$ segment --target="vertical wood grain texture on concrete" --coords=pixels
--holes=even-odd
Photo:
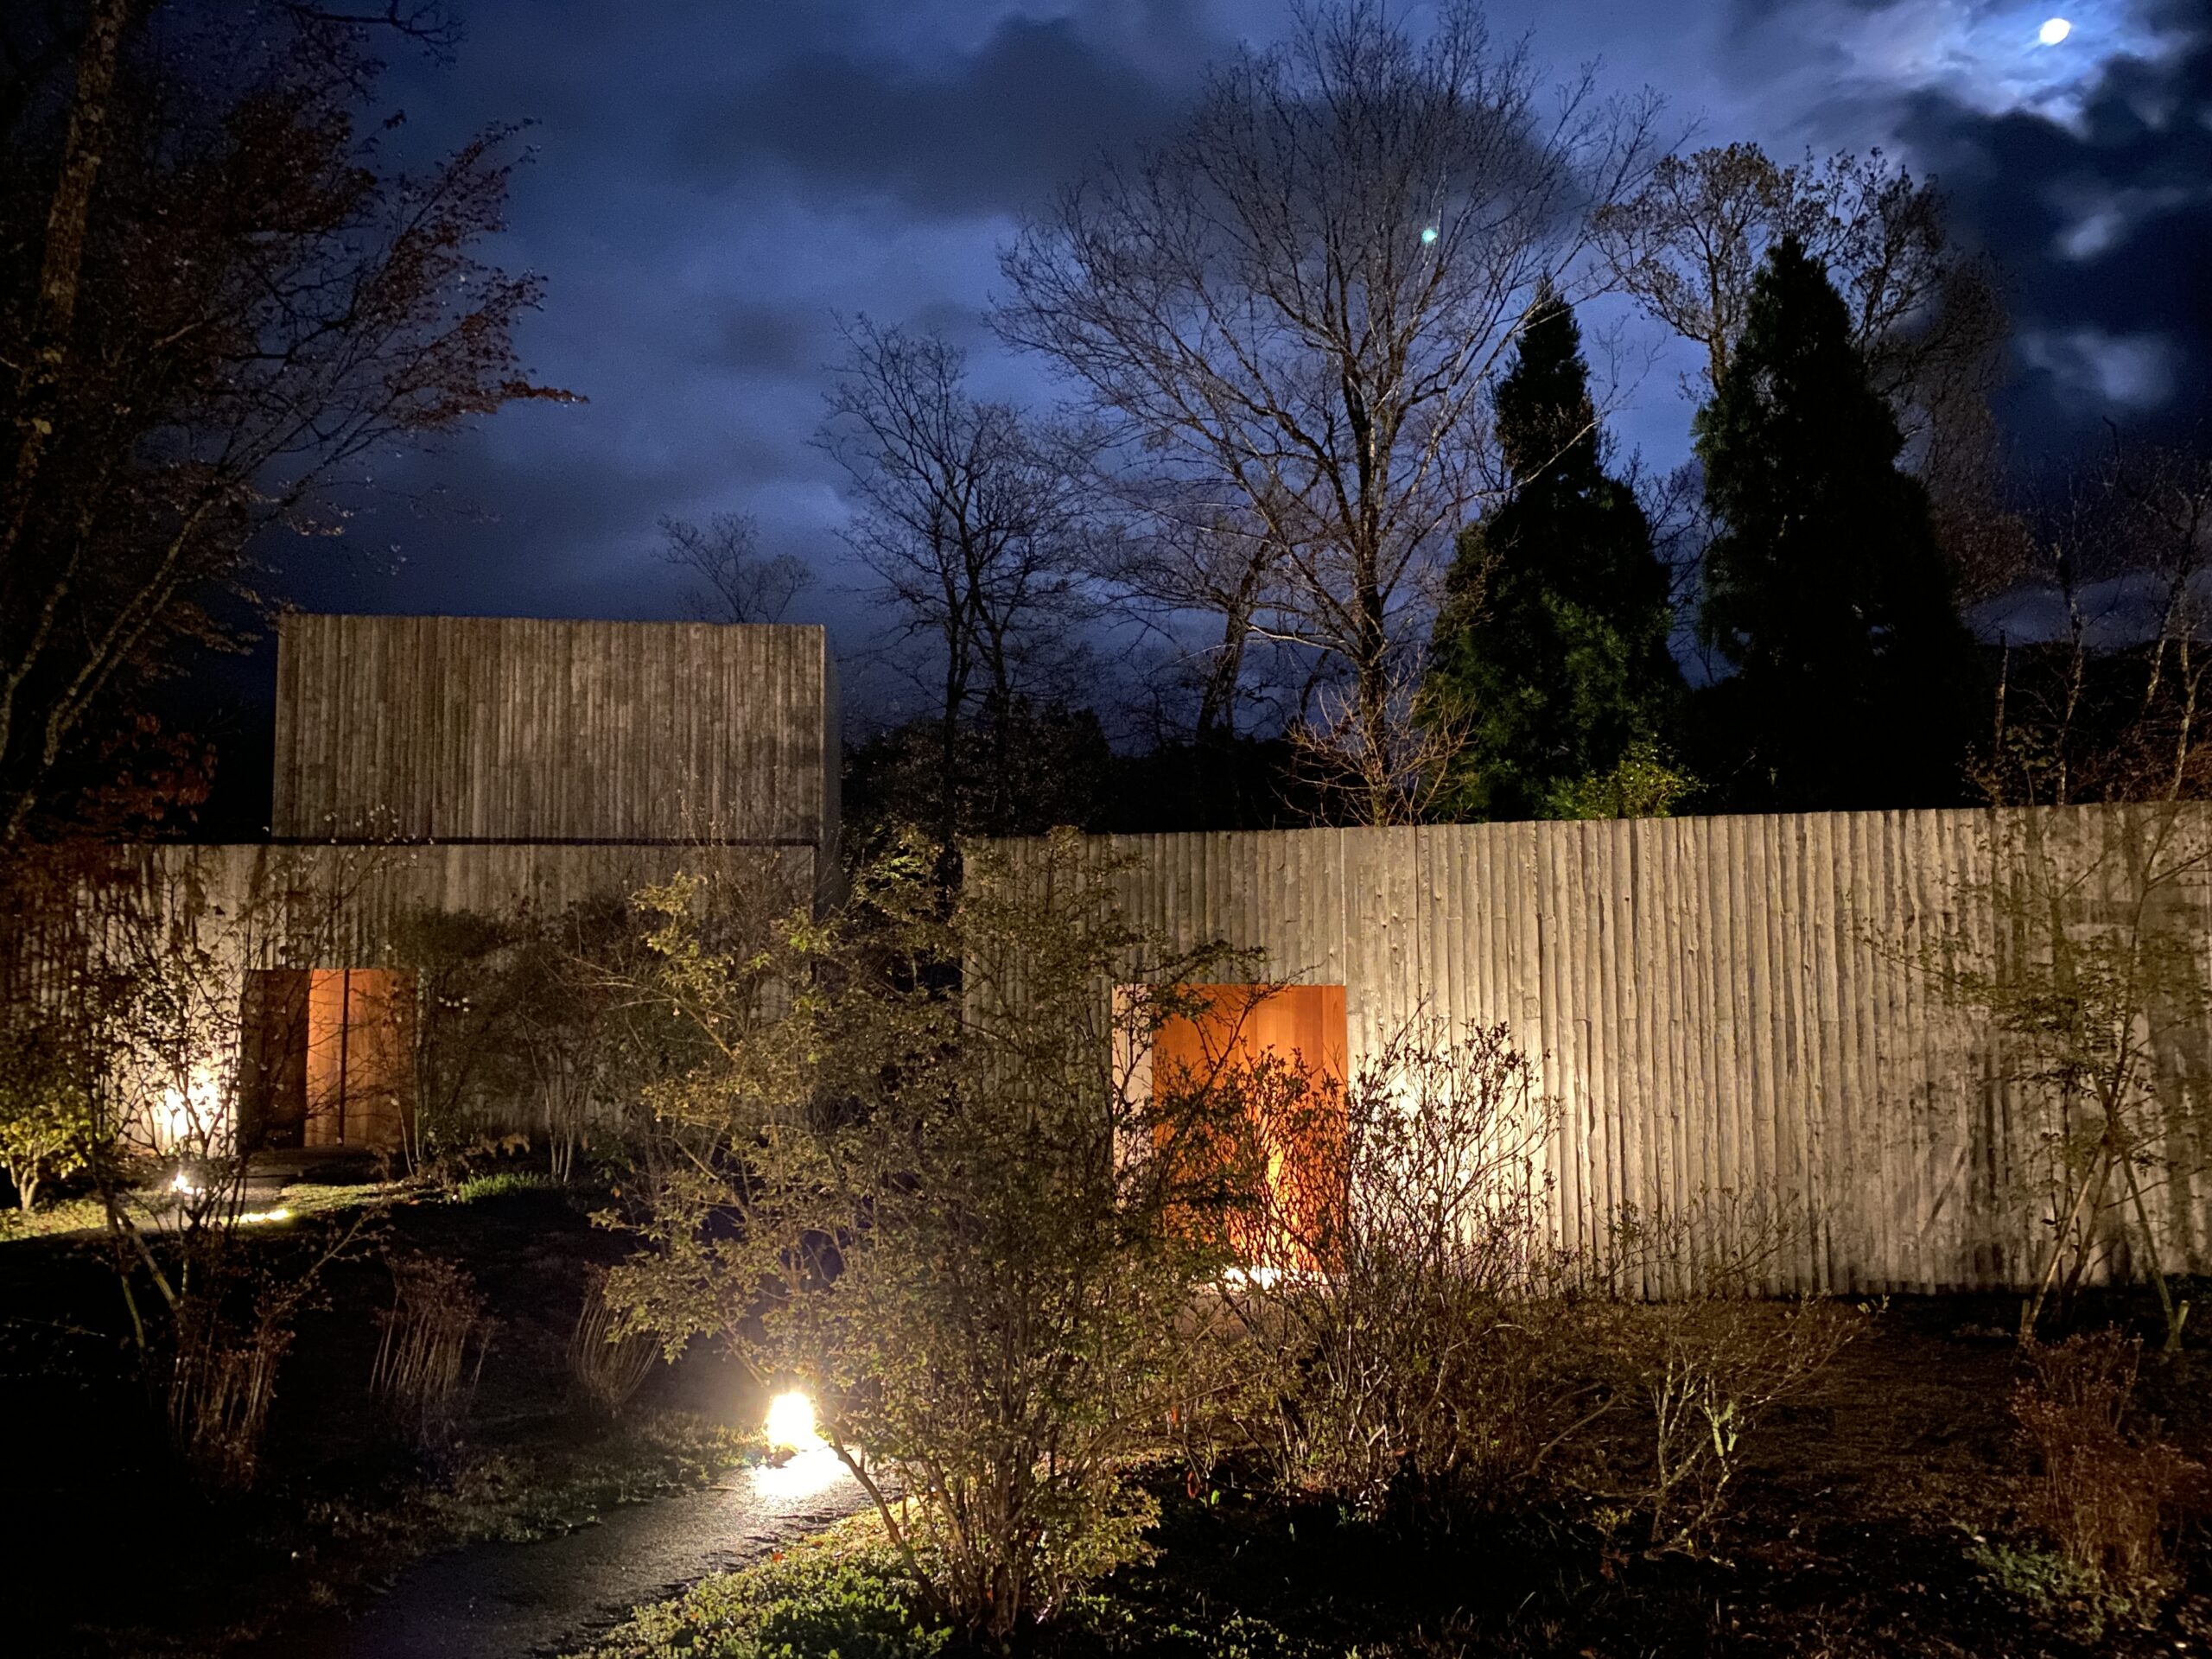
[[[1268,977],[1346,986],[1351,1061],[1355,1071],[1411,1021],[1510,1025],[1559,1114],[1549,1151],[1555,1223],[1567,1243],[1594,1241],[1623,1206],[1677,1213],[1723,1192],[1801,1217],[1775,1272],[1776,1288],[1870,1292],[2015,1286],[2031,1275],[2044,1231],[2029,1170],[2054,1125],[2047,1090],[2022,1077],[2018,1054],[1940,993],[1919,957],[1945,943],[1995,960],[2023,949],[2018,911],[1993,900],[1997,874],[2032,855],[2075,885],[2090,925],[2116,921],[2136,888],[2130,868],[2163,822],[2194,851],[2166,853],[2182,873],[2158,890],[2164,923],[2197,940],[2203,972],[2212,961],[2212,806],[2093,807],[2012,812],[1923,811],[1091,838],[1085,855],[1119,864],[1115,884],[1131,918],[1165,928],[1184,947],[1216,938],[1258,951]],[[2212,1033],[2199,1019],[2152,1019],[2163,1114],[2148,1200],[2169,1270],[2212,1272],[2212,1198],[2199,1172],[2212,1161]],[[1014,870],[1036,855],[1034,842],[1001,845]]]
[[[836,683],[824,632],[820,627],[300,614],[281,619],[272,833],[280,840],[648,842],[710,839],[823,843],[834,838],[837,817]]]

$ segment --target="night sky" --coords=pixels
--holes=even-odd
[[[983,391],[1045,401],[1052,384],[995,346],[982,317],[998,285],[996,251],[1019,219],[1099,149],[1127,146],[1173,122],[1208,61],[1286,26],[1281,0],[463,0],[464,39],[447,64],[395,54],[382,99],[407,116],[394,138],[404,153],[446,148],[489,122],[533,121],[499,262],[544,273],[548,299],[521,339],[526,365],[589,403],[512,409],[432,456],[390,461],[350,554],[277,549],[284,596],[310,608],[651,618],[679,614],[678,578],[659,561],[658,516],[753,512],[767,549],[804,555],[823,575],[792,620],[829,621],[847,653],[866,644],[866,608],[835,534],[842,514],[836,468],[813,448],[837,311],[940,328],[973,345]],[[1777,155],[1878,146],[1946,185],[1961,236],[2000,261],[2015,325],[2015,373],[1999,406],[2009,445],[2023,459],[2098,442],[2108,421],[2147,435],[2187,432],[2205,418],[2212,353],[2212,28],[2198,7],[2123,0],[2024,6],[1944,0],[1756,0],[1625,5],[1616,0],[1501,0],[1491,15],[1500,35],[1531,29],[1537,55],[1564,71],[1595,58],[1610,89],[1658,88],[1688,147],[1751,138]],[[1619,441],[1662,467],[1688,454],[1687,350],[1669,346],[1624,392]],[[2073,25],[2063,42],[2040,44],[2037,28],[2056,12]]]

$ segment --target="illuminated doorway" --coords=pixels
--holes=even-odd
[[[404,1144],[412,1112],[414,976],[383,969],[268,970],[247,976],[240,1091],[242,1140],[247,1149],[297,1147],[398,1148]]]
[[[1265,1161],[1265,1195],[1260,1215],[1231,1220],[1230,1242],[1249,1267],[1309,1271],[1325,1268],[1345,1199],[1347,1018],[1345,988],[1340,985],[1210,985],[1181,987],[1206,1003],[1204,1014],[1166,1020],[1153,1041],[1149,1086],[1156,1105],[1164,1091],[1198,1079],[1255,1071],[1267,1056],[1298,1075],[1303,1085],[1288,1103],[1272,1109],[1265,1103],[1281,1090],[1257,1090],[1258,1139]]]

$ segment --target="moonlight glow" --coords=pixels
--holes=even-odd
[[[2072,26],[2069,21],[2063,17],[2052,17],[2044,22],[2038,31],[2038,39],[2044,45],[2056,45],[2064,41],[2071,32]]]

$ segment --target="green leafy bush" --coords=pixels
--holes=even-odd
[[[802,1387],[813,1397],[821,1433],[878,1495],[894,1485],[907,1503],[877,1502],[887,1535],[934,1615],[965,1632],[1001,1642],[1054,1615],[1079,1586],[1141,1555],[1153,1505],[1129,1479],[1131,1459],[1156,1447],[1186,1389],[1193,1297],[1229,1264],[1224,1217],[1237,1205],[1241,1115],[1204,1090],[1156,1094],[1139,1065],[1160,1023],[1191,1003],[1177,988],[1222,955],[1179,953],[1122,919],[1114,906],[1112,874],[1073,836],[1054,836],[1018,868],[1001,852],[975,849],[957,899],[936,885],[937,849],[911,839],[859,872],[852,906],[824,918],[807,906],[765,918],[757,895],[683,879],[640,899],[659,920],[658,993],[708,1033],[707,1060],[647,1094],[657,1119],[677,1146],[646,1196],[649,1249],[613,1273],[607,1294],[669,1341],[717,1336],[777,1389]]]
[[[2067,1626],[2088,1642],[2099,1641],[2111,1625],[2139,1622],[2148,1608],[2131,1595],[2116,1591],[2098,1574],[2074,1563],[2060,1552],[2034,1546],[2014,1546],[2000,1541],[1978,1541],[1968,1546],[1967,1555],[1995,1589],[2009,1599],[2020,1603],[2037,1616]]]
[[[917,1610],[903,1560],[887,1544],[850,1529],[797,1546],[755,1566],[706,1579],[677,1599],[636,1609],[632,1618],[576,1659],[928,1659],[946,1650],[951,1632]]]
[[[15,1187],[20,1210],[31,1211],[42,1180],[67,1176],[86,1166],[95,1123],[90,1096],[61,1059],[55,1034],[25,1019],[12,1019],[0,1028],[0,1165]]]

